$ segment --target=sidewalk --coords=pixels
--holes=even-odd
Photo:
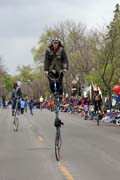
[[[101,120],[99,120],[99,126],[103,126],[114,127],[119,127],[119,126],[113,123],[110,123],[104,122]],[[81,117],[83,120],[84,121],[88,122],[86,121],[88,121],[97,126],[97,120],[85,120],[82,118],[84,117]]]

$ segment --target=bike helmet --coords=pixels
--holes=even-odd
[[[53,39],[52,37],[51,43],[57,42],[61,42],[61,41],[58,37],[54,37]]]
[[[62,40],[57,37],[53,37],[52,39],[48,40],[48,42],[47,42],[50,47],[51,45],[52,47],[53,43],[58,42],[59,44],[59,46],[63,47],[63,41],[60,41]]]

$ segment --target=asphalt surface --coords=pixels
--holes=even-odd
[[[11,115],[11,109],[4,109],[0,111],[0,180],[120,180],[120,127],[107,125],[102,123],[98,128],[95,121],[86,121],[81,118],[79,114],[60,113],[60,117],[65,124],[61,129],[62,133],[62,140],[63,142],[61,152],[61,158],[60,162],[56,162],[54,151],[55,127],[53,126],[55,115],[54,113],[47,110],[35,110],[33,117],[29,112],[23,115],[20,115],[19,118],[20,123],[18,132],[14,132],[13,127],[13,118]]]

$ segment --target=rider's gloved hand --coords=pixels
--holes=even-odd
[[[48,71],[44,71],[45,75],[48,76]]]
[[[61,125],[65,125],[64,124],[61,120]]]
[[[63,72],[66,72],[67,70],[68,69],[63,69]]]

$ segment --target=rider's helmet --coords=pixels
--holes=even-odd
[[[64,46],[63,43],[60,38],[56,37],[54,37],[52,38],[47,41],[48,45],[48,47],[52,47],[53,45],[53,43],[57,42],[59,47],[63,47]]]
[[[51,43],[57,42],[61,42],[61,40],[57,37],[53,37],[51,41]]]
[[[56,43],[54,42],[58,42],[60,46],[63,46],[63,41],[61,39],[57,37],[53,37],[51,40],[51,44]]]

